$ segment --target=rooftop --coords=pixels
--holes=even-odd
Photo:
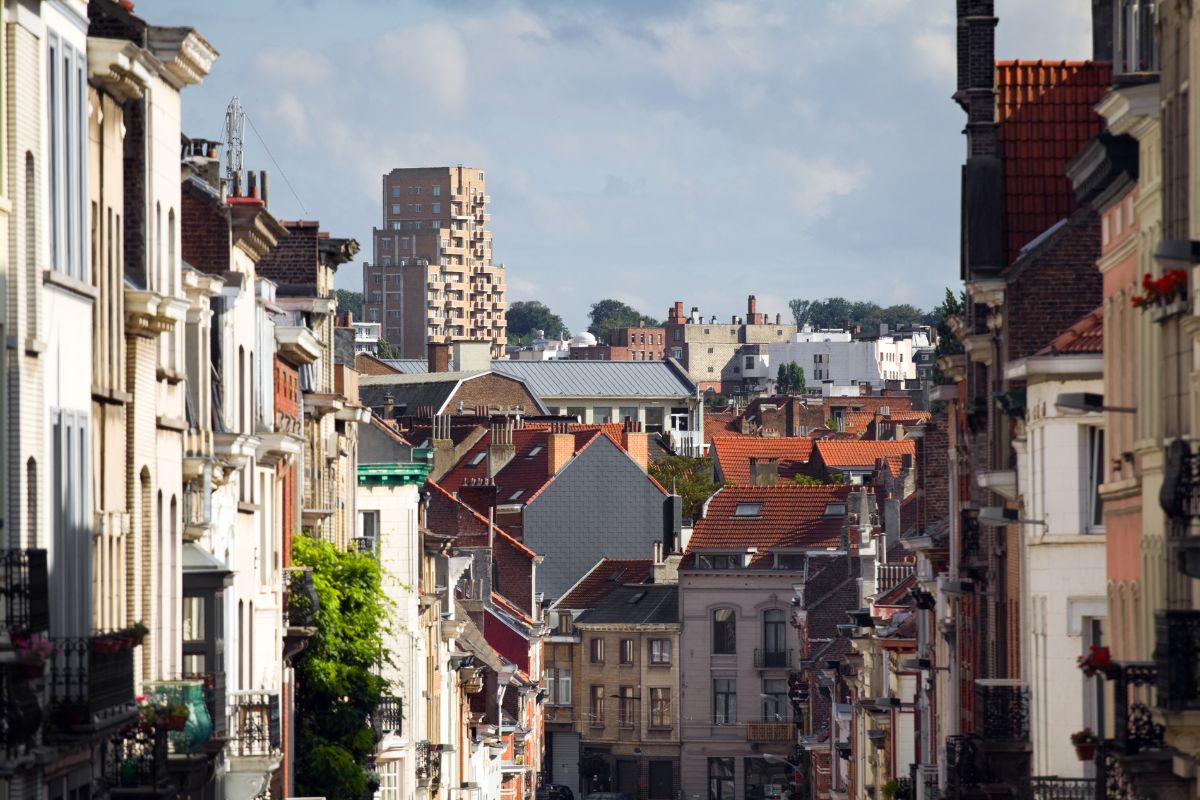
[[[840,468],[867,468],[874,467],[879,459],[886,459],[893,472],[899,467],[903,454],[915,458],[916,449],[914,440],[884,441],[849,439],[823,439],[817,441],[814,446],[822,461],[827,467]]]
[[[678,584],[618,585],[605,597],[575,620],[576,624],[619,624],[628,625],[679,624]]]
[[[1044,348],[1036,353],[1035,357],[1052,356],[1063,354],[1103,354],[1103,308],[1097,308],[1054,339]]]
[[[601,560],[555,603],[555,607],[566,609],[592,609],[619,587],[630,584],[646,584],[653,576],[653,563],[649,560],[625,560],[605,558]]]
[[[682,368],[670,361],[596,361],[559,359],[546,361],[493,360],[490,365],[493,372],[522,380],[534,394],[541,398],[557,398],[696,397],[697,388]],[[383,360],[388,366],[408,375],[427,374],[428,364],[421,359]],[[473,373],[444,373],[448,375],[469,375]]]
[[[728,485],[751,485],[751,459],[776,459],[778,477],[789,480],[801,472],[810,455],[813,445],[813,439],[805,437],[786,437],[772,438],[737,436],[715,436],[712,441],[711,453]]]

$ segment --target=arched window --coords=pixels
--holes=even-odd
[[[152,288],[156,291],[164,291],[165,287],[165,283],[163,280],[163,263],[162,259],[163,241],[163,237],[161,203],[156,203],[156,212],[154,240],[152,244],[154,261],[154,266],[155,284]]]
[[[238,357],[238,390],[239,426],[238,430],[241,434],[247,431],[246,421],[246,380],[245,357],[244,347],[239,346]]]
[[[736,654],[736,613],[734,609],[723,608],[712,611],[712,654]]]

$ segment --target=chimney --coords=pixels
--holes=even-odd
[[[431,442],[433,450],[433,465],[430,475],[430,480],[438,480],[453,468],[455,461],[455,446],[451,436],[451,418],[448,414],[431,417]]]
[[[241,176],[241,172],[235,172],[233,176],[233,197],[240,197],[242,184]]]
[[[265,170],[261,170],[259,174],[260,176],[259,181],[260,185],[259,188],[260,198],[264,204],[264,208],[268,207],[268,172]]]
[[[554,432],[549,435],[547,443],[547,469],[548,475],[553,476],[558,474],[574,454],[575,438],[573,434],[561,432]]]
[[[390,394],[385,395],[384,414],[384,420],[392,420],[394,415],[394,399],[393,395],[389,393]]]
[[[749,324],[756,324],[757,321],[756,316],[756,297],[752,294],[748,296],[747,305],[747,314],[746,319]]]
[[[493,423],[490,430],[490,441],[488,451],[488,477],[492,478],[510,462],[515,455],[515,447],[513,443],[513,424],[507,419],[502,422]]]
[[[775,324],[780,326],[781,322],[781,315],[782,314],[778,313],[775,316]]]
[[[750,457],[750,472],[751,486],[775,486],[778,482],[778,465],[775,458],[766,458]]]
[[[648,470],[648,434],[641,431],[641,422],[634,422],[631,418],[627,417],[622,431],[621,446],[638,464],[644,472]]]
[[[671,494],[664,499],[662,540],[660,544],[664,553],[681,553],[683,549],[681,539],[683,505],[681,496],[677,494]]]
[[[249,197],[258,199],[257,174],[255,171],[249,170],[247,172],[247,192]]]
[[[494,481],[489,478],[469,478],[459,488],[458,496],[461,501],[484,517],[488,517],[490,512],[494,510],[497,502],[497,488]]]
[[[448,343],[434,342],[429,342],[427,346],[427,364],[429,373],[444,373],[449,371],[450,346]]]

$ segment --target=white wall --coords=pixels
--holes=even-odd
[[[878,386],[885,380],[915,380],[917,376],[913,356],[914,347],[926,347],[930,344],[924,334],[897,336],[882,336],[874,340],[852,340],[850,334],[844,331],[818,331],[804,330],[793,335],[789,342],[769,344],[769,362],[777,370],[779,365],[795,362],[803,368],[809,384],[832,379],[837,384],[868,383]]]

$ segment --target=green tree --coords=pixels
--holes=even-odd
[[[362,321],[363,311],[362,309],[363,297],[362,293],[346,290],[336,290],[336,297],[338,309],[343,312],[351,312],[355,320]]]
[[[787,364],[780,364],[777,372],[776,385],[776,392],[780,394],[804,394],[807,390],[805,374],[803,368],[793,361]]]
[[[821,300],[795,299],[789,302],[797,327],[809,324],[818,329],[825,328],[860,327],[864,334],[878,333],[879,326],[885,323],[890,326],[911,325],[934,325],[937,311],[924,312],[910,304],[899,304],[883,307],[872,301],[851,301],[841,297],[831,297]]]
[[[639,312],[635,309],[620,301],[613,299],[604,299],[592,304],[589,316],[591,322],[587,330],[595,336],[599,342],[608,342],[608,331],[613,328],[645,326],[654,328],[660,324],[653,318]]]
[[[341,550],[326,541],[300,535],[293,542],[293,560],[297,565],[311,567],[318,604],[315,614],[317,631],[296,661],[297,750],[295,763],[297,795],[322,795],[334,800],[357,800],[366,793],[371,776],[367,767],[374,748],[374,733],[370,722],[388,687],[376,671],[387,657],[383,650],[382,631],[390,625],[391,605],[381,589],[381,569],[373,554]]]
[[[804,474],[798,474],[792,477],[793,483],[803,486],[822,486],[827,484],[818,479]]]
[[[377,343],[376,356],[381,359],[399,359],[402,357],[399,349],[393,346],[381,337]]]
[[[518,301],[511,304],[506,312],[507,334],[511,344],[526,343],[532,339],[534,330],[542,330],[547,338],[556,339],[569,333],[561,317],[553,313],[543,302],[536,301]]]
[[[718,488],[718,484],[714,481],[712,459],[705,457],[672,456],[666,458],[652,460],[649,465],[649,473],[666,489],[681,496],[684,519],[695,519],[703,504]]]

